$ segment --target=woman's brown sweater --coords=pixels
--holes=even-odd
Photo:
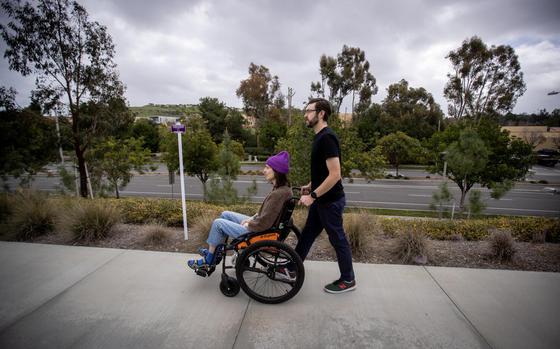
[[[274,188],[267,196],[264,200],[258,212],[248,223],[248,230],[252,232],[260,232],[272,227],[279,217],[282,209],[285,202],[292,197],[292,192],[291,187],[285,185],[280,187]]]

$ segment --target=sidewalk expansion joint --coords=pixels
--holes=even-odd
[[[431,278],[435,283],[451,302],[468,323],[473,329],[476,334],[484,341],[489,348],[493,349],[493,348],[485,337],[471,321],[464,312],[459,306],[451,297],[441,285],[437,280],[430,272],[427,268],[426,266],[423,266],[424,269]]]
[[[234,349],[236,345],[238,337],[242,327],[244,320],[245,320],[248,309],[251,302],[251,299],[249,299],[246,306],[242,319],[241,319],[239,327],[232,346],[232,349]]]
[[[3,328],[0,328],[0,336],[14,326],[19,322],[24,319],[61,297],[65,294],[76,285],[111,262],[112,261],[126,252],[126,250],[124,250],[117,254],[98,267],[88,273],[81,278],[76,281],[60,292],[44,302],[33,309],[23,314],[7,325]]]

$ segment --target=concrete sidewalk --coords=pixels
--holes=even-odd
[[[302,291],[290,301],[277,305],[265,305],[254,301],[241,291],[235,298],[226,298],[219,290],[219,271],[205,280],[184,267],[188,254],[0,242],[0,348],[308,348],[559,348],[560,273],[549,273],[367,264],[355,264],[358,286],[356,291],[338,295],[326,294],[321,287],[338,276],[337,263],[306,261],[306,278]]]

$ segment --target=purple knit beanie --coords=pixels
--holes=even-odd
[[[266,160],[266,164],[276,171],[280,173],[287,174],[289,171],[289,166],[290,156],[288,152],[286,151],[281,151],[281,152],[275,155],[270,157]]]

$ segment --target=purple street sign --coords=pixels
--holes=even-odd
[[[186,129],[185,125],[180,124],[176,124],[171,126],[171,131],[174,133],[185,133]]]

